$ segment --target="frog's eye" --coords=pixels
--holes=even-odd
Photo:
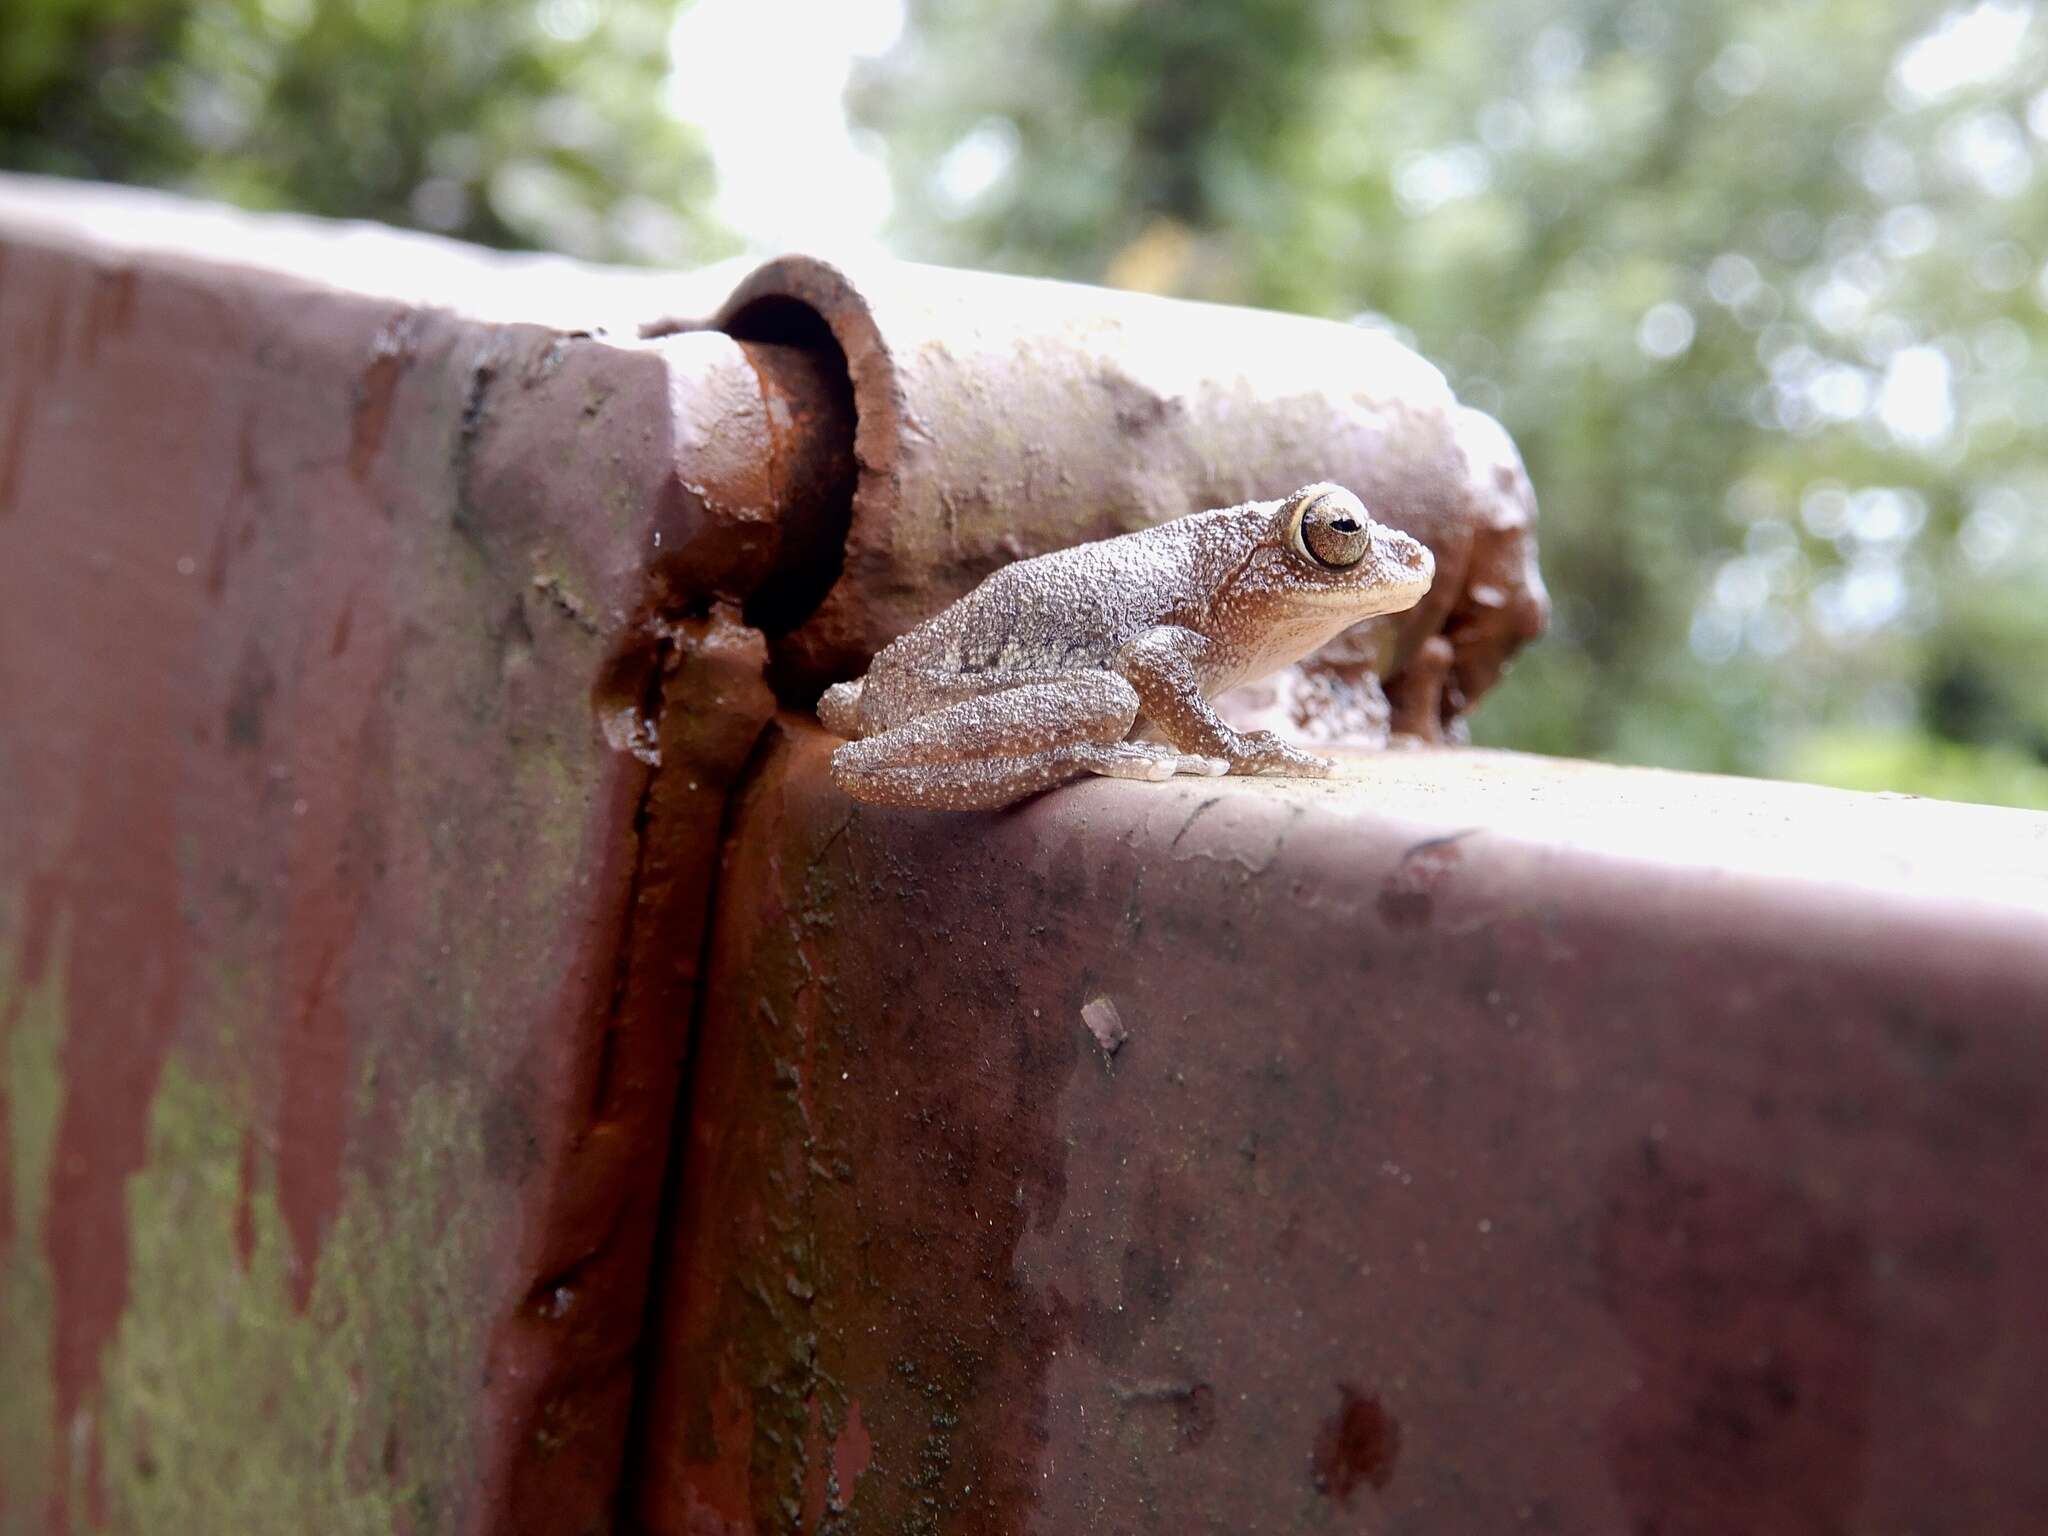
[[[1297,543],[1304,553],[1324,567],[1342,569],[1356,565],[1369,549],[1372,524],[1360,500],[1350,492],[1333,486],[1305,499],[1296,528]]]

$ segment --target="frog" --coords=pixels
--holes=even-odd
[[[1417,435],[1434,450],[1421,455],[1426,475],[1396,462],[1371,461],[1365,473],[1378,473],[1389,519],[1428,545],[1436,561],[1436,580],[1424,601],[1401,613],[1370,619],[1337,638],[1310,657],[1222,700],[1218,711],[1239,730],[1276,725],[1306,743],[1373,749],[1451,746],[1469,741],[1469,712],[1505,675],[1515,655],[1546,630],[1551,607],[1537,559],[1535,494],[1513,441],[1495,419],[1471,407],[1453,406],[1443,414],[1441,436]]]
[[[1289,667],[1362,620],[1411,608],[1430,590],[1436,567],[1428,546],[1371,515],[1359,497],[1339,484],[1319,480],[1276,500],[1251,500],[1014,562],[880,650],[862,677],[827,688],[817,706],[821,724],[847,741],[831,754],[830,777],[848,796],[876,805],[931,810],[998,810],[1086,775],[1157,782],[1183,775],[1270,774],[1323,777],[1336,765],[1267,730],[1241,731],[1226,723],[1209,702],[1220,693]]]

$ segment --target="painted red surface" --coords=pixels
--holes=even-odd
[[[2048,1169],[2048,826],[2041,817],[1461,753],[1359,758],[1354,782],[1085,784],[997,816],[873,812],[836,795],[822,771],[830,740],[792,721],[734,821],[691,1101],[640,1508],[652,1532],[1290,1532],[2028,1530],[2047,1501],[2048,1231],[2029,1219]],[[857,1423],[867,1465],[856,1486],[817,1496]],[[1111,1053],[1086,1016],[1104,998],[1125,1033]]]
[[[44,1221],[25,1230],[0,1133],[0,1255],[34,1246],[55,1274],[49,1529],[120,1525],[104,1366],[150,1283],[126,1251],[167,1069],[212,1085],[231,1116],[232,1212],[206,1233],[223,1287],[256,1284],[273,1213],[289,1252],[289,1329],[331,1327],[338,1212],[423,1202],[436,1232],[475,1236],[458,1263],[420,1242],[394,1255],[401,1342],[473,1330],[451,1424],[405,1420],[340,1459],[348,1479],[410,1490],[420,1528],[556,1533],[606,1524],[633,1422],[630,1504],[654,1533],[1314,1531],[2022,1529],[2048,1501],[2039,1382],[2048,1371],[2048,1228],[2027,1219],[2048,1176],[2048,899],[2025,854],[2048,851],[2039,821],[1930,806],[1848,815],[1845,800],[1632,775],[1472,756],[1375,759],[1363,784],[1079,785],[1004,817],[891,816],[849,806],[824,781],[825,739],[795,720],[757,755],[769,688],[858,655],[887,607],[1019,552],[1000,457],[966,456],[999,379],[1033,391],[1035,431],[1076,442],[1044,539],[1094,532],[1106,489],[1132,517],[1202,494],[1157,403],[1213,379],[1130,380],[1088,294],[1039,290],[1002,323],[1042,326],[1055,366],[1018,373],[1021,347],[953,348],[959,300],[1021,294],[994,279],[898,274],[868,291],[806,262],[819,315],[758,275],[727,316],[741,332],[622,342],[317,287],[276,269],[256,234],[233,261],[161,253],[106,193],[128,235],[0,230],[0,940],[31,989],[63,980],[63,1095]],[[1411,463],[1381,452],[1402,395],[1400,360],[1343,409],[1278,395],[1196,425],[1244,476],[1343,446],[1400,502],[1469,471],[1440,398]],[[1464,594],[1499,585],[1524,601],[1430,614],[1462,708],[1541,618],[1525,516],[1502,541],[1459,544]],[[245,1389],[287,1428],[274,1474],[333,1464],[288,1368]],[[1145,477],[1073,400],[1107,388],[1155,450]],[[481,1149],[478,1175],[408,1183],[451,1149]],[[426,1145],[408,1112],[431,1089],[457,1116]],[[851,560],[838,560],[865,401]],[[641,1338],[661,1219],[655,1339]],[[1500,468],[1495,489],[1527,514],[1526,484]],[[349,1393],[389,1392],[357,1363]]]
[[[355,1477],[418,1477],[407,1442],[459,1447],[425,1471],[439,1529],[590,1529],[614,1500],[697,946],[677,965],[660,945],[700,925],[725,794],[768,710],[762,641],[725,610],[672,620],[761,541],[724,525],[763,518],[768,485],[705,474],[675,452],[676,400],[741,391],[759,417],[762,392],[737,345],[722,337],[625,347],[322,289],[274,271],[151,253],[119,194],[108,194],[108,236],[0,228],[0,891],[0,940],[32,989],[62,977],[62,1100],[43,1230],[28,1233],[0,1207],[0,1245],[37,1244],[55,1279],[49,1528],[81,1531],[121,1517],[102,1495],[102,1365],[135,1299],[130,1206],[167,1060],[225,1094],[241,1125],[233,1220],[210,1241],[250,1285],[263,1203],[274,1198],[289,1250],[289,1297],[312,1323],[334,1221],[351,1187],[386,1205],[425,1198],[472,1236],[464,1266],[438,1279],[434,1252],[381,1255],[395,1286],[417,1285],[421,1312],[390,1327],[481,1330],[465,1423],[405,1424],[403,1387],[363,1378],[364,1393],[401,1392],[388,1445],[355,1453]],[[437,1133],[483,1149],[484,1186],[418,1192],[405,1169],[461,1165],[450,1148],[409,1144],[408,1105],[433,1086],[475,1110]],[[605,740],[612,678],[658,678],[646,727],[674,780]],[[248,1380],[246,1392],[292,1420],[291,1381]],[[333,1456],[306,1411],[305,1465]]]
[[[95,1388],[100,1354],[124,1308],[128,1273],[125,1180],[143,1164],[147,1113],[191,977],[180,908],[179,839],[187,827],[180,774],[167,773],[154,745],[189,730],[188,703],[168,678],[193,663],[207,598],[195,580],[160,580],[126,588],[123,573],[153,569],[173,577],[198,548],[228,460],[198,469],[193,460],[215,446],[137,338],[137,326],[176,332],[207,320],[206,307],[139,293],[134,275],[16,251],[6,273],[3,351],[12,356],[5,413],[13,423],[4,509],[11,549],[0,560],[13,588],[0,616],[0,649],[11,685],[0,704],[12,730],[64,735],[10,755],[19,778],[9,867],[29,871],[25,980],[36,986],[56,962],[67,980],[63,1068],[68,1090],[58,1126],[45,1231],[38,1235],[57,1274],[54,1352],[57,1421],[67,1426]],[[108,454],[90,419],[97,392],[120,373],[156,405],[129,454]],[[72,429],[90,455],[68,455],[47,425],[67,396],[87,418]],[[183,506],[162,504],[164,480],[197,472],[208,494]],[[149,518],[91,518],[93,507],[152,507]],[[59,1490],[68,1486],[79,1444],[61,1438]],[[22,545],[61,519],[46,535],[58,548],[43,559]],[[47,621],[59,611],[77,618],[59,627]]]

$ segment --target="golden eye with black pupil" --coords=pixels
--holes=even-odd
[[[1302,510],[1298,531],[1301,548],[1319,564],[1334,569],[1343,569],[1356,565],[1369,548],[1371,536],[1370,522],[1361,503],[1347,491],[1334,490],[1314,496]]]

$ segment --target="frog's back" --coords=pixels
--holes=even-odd
[[[950,671],[1004,675],[1107,666],[1131,638],[1171,618],[1207,585],[1202,567],[1213,560],[1220,515],[1212,511],[1130,534],[1053,552],[1001,568],[966,596],[906,638],[928,637],[921,664]]]
[[[841,735],[869,735],[957,700],[1053,673],[1106,668],[1129,641],[1155,625],[1172,622],[1207,600],[1220,571],[1241,561],[1250,537],[1239,508],[1198,514],[1127,535],[1057,551],[1000,568],[970,593],[882,649],[860,682],[839,685],[820,702],[821,719]]]

